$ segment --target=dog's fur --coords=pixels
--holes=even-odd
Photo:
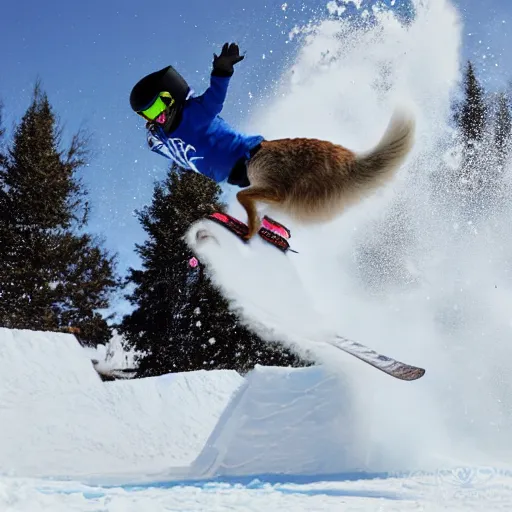
[[[249,230],[248,239],[256,234],[261,223],[256,206],[257,202],[267,203],[302,223],[318,222],[331,220],[348,206],[362,199],[374,190],[392,178],[413,145],[414,122],[411,116],[398,112],[393,116],[381,140],[374,149],[364,154],[357,154],[341,146],[322,140],[301,138],[272,140],[262,142],[261,148],[250,160],[247,167],[250,186],[238,192],[237,199],[247,212]]]

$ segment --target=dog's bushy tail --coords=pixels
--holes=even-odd
[[[368,152],[356,155],[352,178],[356,187],[360,193],[369,192],[383,184],[393,176],[408,154],[414,143],[415,122],[413,116],[405,110],[397,110],[393,115],[383,136],[377,146]]]

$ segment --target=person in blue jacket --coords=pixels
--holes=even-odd
[[[226,97],[229,83],[234,71],[234,65],[243,60],[244,56],[240,55],[238,45],[234,43],[225,43],[219,56],[214,54],[210,85],[202,95],[196,97],[183,77],[171,65],[152,73],[139,80],[132,90],[130,96],[130,103],[133,110],[147,121],[148,143],[151,150],[170,159],[182,168],[198,172],[219,183],[226,181],[243,188],[250,185],[247,175],[246,163],[260,149],[260,143],[265,139],[260,135],[246,135],[233,128],[220,116]]]

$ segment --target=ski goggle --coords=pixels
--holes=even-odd
[[[157,97],[150,106],[146,109],[141,111],[136,112],[145,119],[149,121],[154,121],[159,122],[159,117],[166,112],[167,109],[175,103],[174,99],[169,92],[164,91],[159,93]],[[165,122],[165,119],[162,120]]]

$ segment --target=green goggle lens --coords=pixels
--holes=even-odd
[[[160,115],[170,106],[174,103],[174,100],[168,92],[161,92],[151,106],[144,110],[137,112],[142,116],[150,121],[154,121]]]

